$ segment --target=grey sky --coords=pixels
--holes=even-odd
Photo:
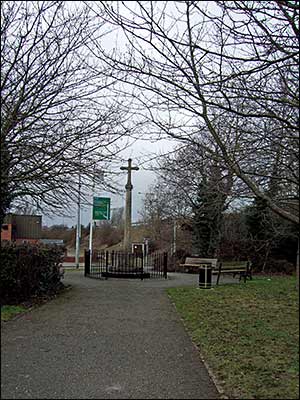
[[[128,158],[132,158],[133,164],[139,166],[140,170],[132,173],[133,192],[132,193],[132,221],[135,222],[140,219],[140,213],[142,209],[144,193],[148,191],[150,186],[155,182],[155,174],[153,171],[149,170],[150,164],[147,160],[152,159],[156,156],[172,151],[175,145],[175,141],[167,140],[163,139],[156,142],[147,141],[145,140],[136,142],[126,149],[119,155],[124,159],[123,164],[120,160],[120,167],[126,165],[126,161]],[[119,188],[124,191],[122,195],[115,195],[106,191],[101,191],[100,187],[95,189],[95,196],[102,197],[111,197],[111,208],[118,208],[124,206],[125,198],[125,186],[127,178],[126,172],[120,172],[119,183]],[[43,217],[43,225],[50,226],[54,224],[64,224],[70,226],[76,225],[77,219],[76,209],[70,211],[69,216],[57,216],[55,215],[51,218],[45,215]],[[81,220],[83,225],[86,226],[90,221],[91,210],[89,206],[83,204],[81,214]],[[68,214],[67,209],[65,214]]]

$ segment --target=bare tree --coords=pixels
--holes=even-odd
[[[117,208],[113,208],[112,211],[112,216],[110,222],[112,226],[117,227],[124,228],[124,207],[119,207]]]
[[[224,212],[234,198],[233,193],[233,181],[232,176],[221,162],[218,157],[211,159],[211,154],[207,154],[200,145],[193,144],[189,144],[184,146],[180,146],[169,156],[166,155],[158,159],[158,165],[157,172],[159,176],[157,183],[155,187],[157,196],[160,199],[155,203],[164,205],[163,212],[163,217],[172,217],[171,222],[177,223],[186,227],[193,232],[194,252],[202,254],[204,256],[215,256],[217,252],[221,236],[221,230]]]
[[[86,46],[95,27],[94,20],[83,3],[72,4],[62,1],[3,1],[1,7],[1,201],[1,222],[6,211],[10,206],[28,204],[44,210],[60,209],[66,206],[70,207],[77,197],[78,180],[80,180],[83,198],[93,180],[107,188],[113,185],[103,181],[103,171],[108,171],[112,159],[119,151],[117,140],[126,133],[126,111],[120,107],[116,108],[109,94],[109,88],[114,81],[105,77],[102,70],[93,71],[93,61],[86,51]],[[97,19],[97,33],[99,42],[105,34],[105,23]]]
[[[143,114],[157,131],[184,141],[194,141],[195,136],[205,149],[206,143],[201,141],[203,131],[207,130],[216,146],[218,155],[231,173],[237,176],[251,195],[264,200],[268,207],[283,218],[297,224],[299,220],[298,206],[299,202],[298,112],[299,88],[298,82],[299,64],[298,54],[299,50],[299,11],[296,1],[218,1],[214,2],[192,1],[157,2],[147,1],[125,2],[105,2],[89,5],[96,14],[105,13],[107,21],[120,28],[128,45],[127,52],[123,54],[115,49],[105,55],[105,59],[116,79],[132,85],[134,98],[143,110]],[[104,60],[101,44],[95,40],[93,50],[100,60]],[[268,190],[270,182],[278,184],[277,196],[273,196]]]

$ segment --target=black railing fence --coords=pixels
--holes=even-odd
[[[94,250],[91,255],[90,250],[85,250],[85,276],[90,277],[107,279],[110,277],[137,278],[141,279],[148,278],[167,278],[167,263],[168,257],[167,253],[152,253],[148,255],[133,253],[101,251]]]

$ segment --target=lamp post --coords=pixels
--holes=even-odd
[[[77,209],[77,217],[76,238],[76,243],[75,260],[76,268],[79,268],[80,253],[80,249],[81,229],[81,183],[82,185],[81,178],[81,173],[82,153],[82,144],[80,141],[79,148],[79,169],[78,188]]]
[[[81,227],[81,172],[79,172],[78,192],[77,209],[77,218],[76,237],[76,247],[75,258],[76,268],[79,268],[80,250]]]
[[[92,253],[93,235],[93,227],[94,223],[93,214],[94,198],[95,190],[95,165],[94,163],[93,178],[92,192],[91,207],[91,213],[90,226],[89,243],[90,261],[90,268],[92,264]],[[102,175],[102,182],[103,180],[103,173]]]

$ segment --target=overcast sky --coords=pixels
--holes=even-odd
[[[146,141],[137,141],[120,154],[125,162],[120,162],[120,167],[128,165],[126,161],[128,158],[132,158],[134,166],[138,166],[140,170],[132,172],[132,182],[133,186],[132,197],[132,221],[135,222],[141,218],[139,213],[140,213],[142,209],[144,193],[148,191],[151,185],[155,180],[155,173],[149,169],[151,164],[148,160],[165,153],[171,152],[175,145],[175,141],[167,140],[164,139],[156,142]],[[111,197],[111,209],[116,208],[123,207],[125,203],[125,186],[127,179],[127,175],[126,171],[120,172],[119,186],[123,193],[122,195],[116,195],[96,188],[95,192],[95,196],[100,197]],[[64,224],[70,226],[75,226],[77,222],[77,217],[76,210],[72,210],[69,217],[57,216],[55,215],[51,218],[43,214],[43,225],[50,226],[56,224]],[[81,210],[81,223],[85,226],[90,222],[91,210],[90,206],[82,205]]]
[[[131,146],[118,155],[118,160],[120,157],[120,164],[118,168],[122,166],[126,166],[128,158],[133,159],[133,165],[139,166],[140,170],[132,172],[132,181],[133,187],[132,198],[133,202],[132,207],[132,221],[135,222],[139,220],[143,202],[143,197],[145,192],[149,191],[149,187],[155,182],[155,173],[149,169],[151,164],[146,160],[153,159],[162,154],[167,153],[173,149],[176,143],[173,139],[163,139],[156,141],[144,140],[135,140]],[[118,187],[123,191],[123,195],[118,196],[108,192],[102,191],[96,188],[95,192],[95,196],[102,197],[111,197],[111,209],[116,208],[123,207],[125,202],[125,186],[127,178],[126,171],[119,171],[120,175]],[[112,31],[101,39],[101,45],[107,49],[113,48],[117,45],[118,49],[124,51],[126,42],[122,30],[118,29]],[[50,218],[44,215],[43,218],[43,224],[49,226],[55,224],[64,224],[70,226],[76,225],[77,221],[77,209],[70,211],[71,217],[53,216]],[[85,226],[90,222],[91,208],[83,205],[81,212],[81,223]],[[127,2],[127,5],[134,6],[134,2]],[[97,10],[96,1],[93,6]],[[72,2],[69,7],[73,7]],[[110,177],[106,175],[106,180]],[[126,15],[126,10],[123,9]]]

